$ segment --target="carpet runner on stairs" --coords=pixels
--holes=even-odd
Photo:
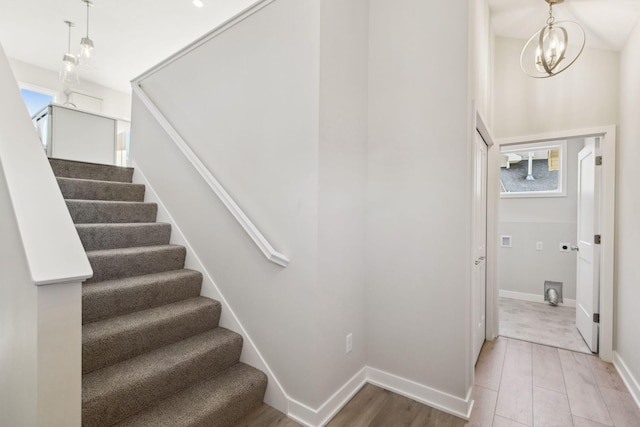
[[[94,276],[82,285],[82,335],[82,426],[224,427],[232,425],[262,403],[267,383],[266,374],[239,361],[242,345],[242,336],[218,326],[221,310],[219,302],[200,296],[202,273],[184,268],[185,247],[170,244],[171,225],[156,223],[157,205],[144,202],[145,186],[132,183],[133,169],[50,158],[51,165],[94,272]]]

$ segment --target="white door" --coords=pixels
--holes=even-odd
[[[473,348],[476,362],[485,339],[486,321],[486,248],[487,222],[487,155],[488,149],[486,144],[480,135],[476,132],[474,156],[474,164],[473,213],[474,217],[473,234],[473,249],[474,261],[472,278],[473,294],[472,312],[473,324]]]
[[[577,241],[578,251],[577,255],[576,310],[576,326],[592,352],[598,352],[598,325],[594,320],[594,315],[599,309],[599,245],[595,244],[595,237],[599,229],[599,168],[595,166],[597,151],[597,138],[586,138],[585,147],[578,153],[578,188],[577,203],[578,207],[577,224]]]

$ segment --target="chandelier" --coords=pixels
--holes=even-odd
[[[586,39],[584,31],[580,25],[572,21],[555,21],[553,14],[553,5],[561,3],[565,0],[545,0],[549,5],[549,16],[544,27],[531,36],[522,50],[520,58],[520,64],[523,71],[532,78],[548,78],[560,73],[572,65],[583,51]]]

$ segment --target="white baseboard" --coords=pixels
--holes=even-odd
[[[366,383],[366,367],[363,368],[348,381],[317,409],[313,409],[306,405],[293,399],[289,399],[289,406],[288,417],[305,426],[310,427],[324,426],[337,414]]]
[[[467,420],[469,419],[473,407],[472,388],[468,390],[466,397],[462,399],[404,378],[370,367],[365,367],[348,381],[323,404],[318,409],[314,409],[300,402],[290,399],[288,417],[297,422],[307,427],[318,427],[325,426],[349,401],[367,382],[445,412]]]
[[[626,386],[633,398],[637,406],[640,408],[640,384],[631,372],[627,366],[618,353],[614,351],[613,364],[616,369],[621,377]]]
[[[133,182],[146,185],[145,202],[152,202],[158,204],[158,211],[157,218],[158,222],[170,223],[172,227],[171,243],[184,246],[187,250],[187,254],[185,262],[185,268],[196,270],[203,274],[202,295],[219,301],[223,307],[219,325],[242,335],[244,342],[240,360],[245,363],[263,371],[268,376],[268,383],[264,401],[271,406],[284,413],[287,413],[289,398],[286,393],[229,304],[193,249],[179,227],[146,178],[139,166],[132,161],[131,167],[135,168]]]
[[[429,406],[464,419],[469,420],[473,405],[472,388],[469,389],[465,398],[463,399],[398,376],[371,367],[367,367],[367,382],[404,396]]]
[[[132,162],[134,169],[134,182],[146,185],[145,201],[158,203],[158,221],[172,224],[171,243],[185,246],[187,253],[185,267],[203,272],[202,295],[219,300],[222,306],[220,325],[243,335],[244,343],[241,360],[265,372],[268,377],[268,385],[264,401],[271,406],[288,415],[288,417],[307,427],[320,427],[327,424],[367,382],[451,414],[468,420],[473,406],[470,389],[464,399],[459,398],[404,378],[373,368],[365,366],[341,387],[316,410],[288,396],[241,323],[167,209],[157,195],[138,165]]]
[[[548,303],[544,299],[543,295],[534,294],[503,290],[499,290],[499,297],[504,298],[514,299],[534,302],[543,303]],[[559,303],[558,305],[572,307],[576,307],[576,300],[573,299],[563,298],[563,303]]]

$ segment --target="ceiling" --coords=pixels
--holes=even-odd
[[[566,0],[562,3],[554,6],[553,10],[556,21],[565,20],[578,22],[586,31],[586,47],[619,51],[624,45],[631,31],[640,19],[640,0]],[[548,4],[543,0],[487,0],[490,6],[494,33],[498,36],[527,39],[545,25],[548,14]]]
[[[130,80],[223,22],[253,4],[257,0],[204,0],[206,6],[198,9],[188,0],[93,0],[94,6],[90,11],[90,38],[95,42],[97,57],[97,68],[93,70],[82,69],[80,78],[123,91],[130,91]],[[43,68],[58,71],[67,45],[67,28],[63,21],[70,20],[77,24],[72,33],[72,52],[77,53],[79,41],[86,31],[86,5],[80,0],[0,0],[0,42],[8,56]],[[573,20],[582,24],[587,33],[587,47],[620,50],[631,30],[640,18],[640,0],[567,0],[553,9],[558,20]],[[492,21],[496,35],[526,39],[543,25],[547,17],[548,7],[544,0],[488,0],[492,13]]]
[[[256,0],[204,0],[205,6],[197,9],[190,0],[92,0],[94,4],[90,11],[90,37],[95,43],[97,69],[81,69],[80,80],[92,81],[114,89],[130,92],[130,80],[256,2]],[[64,21],[68,19],[77,25],[72,30],[72,53],[78,53],[80,40],[86,33],[86,5],[80,0],[0,0],[0,41],[8,57],[58,72],[62,62],[62,57],[67,49],[68,30]]]

